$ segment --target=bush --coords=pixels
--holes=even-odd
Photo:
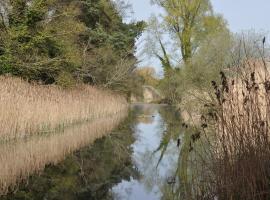
[[[76,82],[76,81],[73,76],[69,73],[65,72],[61,72],[56,81],[57,85],[58,85],[64,88],[70,88],[75,86]]]

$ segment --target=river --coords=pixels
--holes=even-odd
[[[47,164],[44,170],[38,174],[32,175],[26,181],[19,185],[14,192],[2,197],[3,200],[12,199],[31,200],[29,199],[64,200],[92,200],[105,200],[109,199],[122,200],[148,200],[175,199],[175,194],[180,189],[176,187],[178,181],[175,177],[179,166],[179,157],[181,149],[181,141],[184,132],[179,114],[172,107],[163,105],[145,105],[132,105],[128,115],[118,128],[114,130],[108,135],[96,140],[93,144],[86,146],[79,150],[66,156],[66,158],[57,164]]]

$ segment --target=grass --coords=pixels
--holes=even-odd
[[[22,180],[26,180],[31,174],[42,171],[47,164],[55,164],[64,159],[66,155],[75,151],[82,147],[91,143],[97,138],[109,133],[114,128],[118,125],[125,116],[127,105],[126,99],[122,96],[114,93],[110,91],[85,85],[79,85],[70,89],[63,89],[54,85],[46,86],[35,83],[29,83],[21,79],[7,76],[0,76],[0,196],[15,190],[18,185]]]
[[[90,86],[80,85],[72,89],[62,89],[56,86],[46,86],[35,84],[31,84],[21,79],[5,76],[0,76],[0,141],[5,141],[22,138],[38,133],[51,131],[57,128],[80,122],[115,114],[126,108],[127,104],[124,97],[113,93],[109,91],[95,88]]]
[[[196,151],[196,160],[191,161],[196,175],[192,178],[193,182],[193,190],[195,194],[195,199],[244,200],[265,200],[270,199],[270,80],[269,69],[265,60],[248,60],[235,67],[234,76],[228,76],[221,72],[221,86],[213,81],[213,86],[215,90],[215,101],[210,104],[204,105],[208,110],[206,114],[202,116],[202,126],[201,137],[203,142],[200,151]]]

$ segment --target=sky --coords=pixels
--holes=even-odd
[[[270,36],[270,5],[270,0],[211,0],[213,7],[214,11],[219,14],[222,14],[225,19],[227,20],[230,30],[235,33],[238,32],[238,33],[243,31],[253,29],[260,32],[264,32]],[[152,14],[159,14],[162,10],[156,6],[151,5],[150,0],[128,0],[133,6],[133,12],[134,10],[133,18],[136,20],[143,20],[147,21]],[[138,65],[142,66],[146,65],[155,67],[158,73],[162,71],[157,60],[150,59],[138,53],[138,58],[143,61]],[[141,47],[141,41],[140,44],[139,50]],[[269,36],[269,42],[270,38]]]

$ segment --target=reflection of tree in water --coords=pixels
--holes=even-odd
[[[158,110],[160,116],[159,120],[156,134],[160,134],[160,141],[159,145],[154,151],[150,152],[144,152],[145,161],[143,161],[144,165],[144,169],[142,170],[145,174],[144,175],[144,182],[147,187],[152,188],[156,185],[160,188],[162,194],[162,199],[171,199],[171,197],[178,196],[176,193],[179,187],[176,187],[176,184],[168,184],[173,180],[171,179],[177,178],[179,172],[181,161],[180,150],[182,149],[177,147],[178,139],[181,139],[181,142],[184,143],[185,133],[185,128],[183,128],[179,112],[177,112],[175,108],[168,106],[161,106]]]
[[[146,124],[150,124],[153,123],[154,119],[152,116],[155,114],[156,108],[154,105],[135,105],[134,107],[134,111],[135,109],[138,115],[137,120],[137,122]]]
[[[167,150],[170,146],[172,142],[176,145],[179,143],[180,144],[179,149],[177,162],[176,166],[172,175],[168,173],[168,176],[166,181],[162,183],[161,190],[162,195],[162,199],[170,200],[187,199],[186,194],[190,193],[190,188],[189,181],[191,177],[189,161],[195,144],[192,143],[191,136],[194,131],[194,128],[187,128],[185,124],[181,120],[180,114],[172,107],[165,107],[159,111],[159,112],[163,119],[166,126],[166,131],[165,129],[159,148],[154,152],[160,152],[160,157],[157,166],[157,168],[164,156]]]
[[[161,142],[159,146],[155,152],[161,152],[159,162],[158,160],[157,167],[162,160],[164,155],[170,143],[171,142],[175,142],[176,146],[177,145],[177,141],[181,136],[183,132],[182,133],[181,124],[181,119],[179,113],[173,107],[169,107],[165,106],[167,107],[162,107],[159,111],[166,128],[164,132],[163,131],[163,136],[161,140]],[[164,126],[164,124],[161,124],[161,126]]]
[[[115,131],[109,136],[99,139],[91,146],[83,149],[69,156],[62,162],[55,166],[49,164],[41,175],[35,175],[30,177],[26,184],[22,184],[15,194],[10,194],[3,198],[3,200],[20,199],[28,200],[33,199],[61,200],[90,199],[111,199],[110,188],[122,180],[129,180],[131,176],[137,178],[138,174],[137,172],[132,166],[131,153],[130,145],[135,141],[132,132],[134,117],[134,113],[130,113],[128,119]]]
[[[185,199],[185,192],[189,187],[188,182],[188,178],[190,178],[189,161],[193,153],[190,152],[191,131],[182,126],[182,122],[178,112],[173,108],[168,106],[135,106],[127,119],[118,129],[108,136],[97,140],[94,144],[75,153],[56,166],[47,166],[45,170],[40,176],[36,175],[31,177],[26,184],[20,186],[17,192],[2,198],[4,200],[28,200],[32,199],[63,200],[76,200],[74,199],[86,200],[113,199],[112,188],[125,180],[128,182],[133,183],[130,179],[141,182],[141,180],[149,192],[155,187],[159,188],[161,195],[161,199],[168,200],[172,200]],[[140,121],[140,116],[151,118],[154,130],[149,129],[158,140],[152,148],[142,152],[140,159],[141,166],[137,169],[135,169],[132,156],[134,156],[132,147],[135,143],[135,139],[132,133],[138,131],[136,128],[139,123],[148,124]],[[177,141],[180,137],[182,143],[178,149],[177,145]]]

